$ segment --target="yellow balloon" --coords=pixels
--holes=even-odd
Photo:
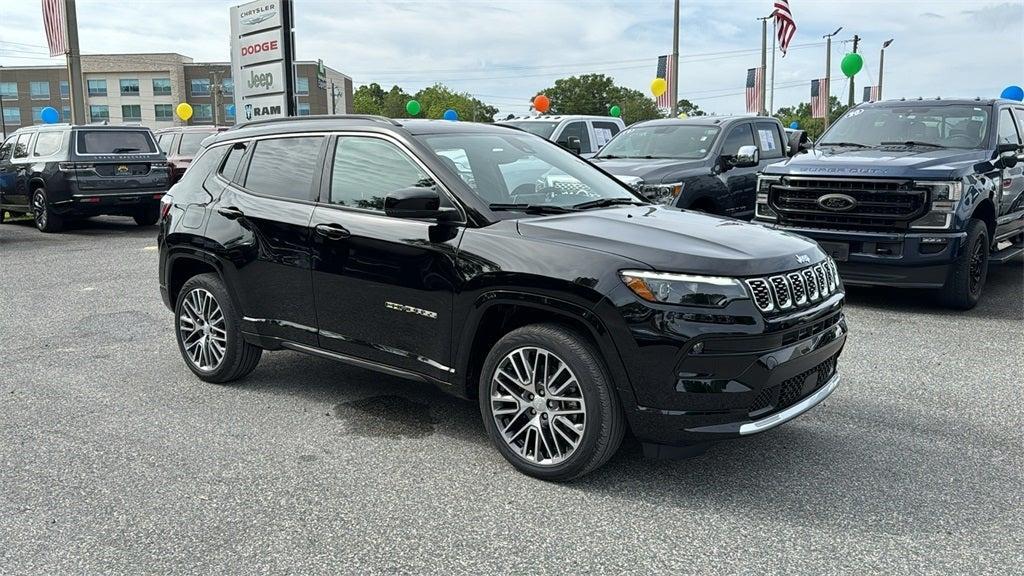
[[[650,88],[651,92],[655,97],[659,97],[666,92],[667,88],[667,81],[663,78],[655,78],[651,83]]]
[[[680,119],[684,119],[688,118],[688,116],[685,112],[681,112],[678,114],[678,118]]]
[[[181,120],[186,121],[190,119],[193,114],[193,110],[191,106],[187,103],[182,103],[178,104],[176,108],[176,114]]]

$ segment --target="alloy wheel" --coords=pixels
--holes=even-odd
[[[490,390],[491,411],[498,431],[507,446],[519,457],[534,465],[549,466],[561,463],[574,453],[583,439],[587,422],[586,406],[578,380],[567,364],[551,351],[535,347],[520,347],[507,354],[499,363],[491,379]]]
[[[37,228],[42,229],[46,228],[47,222],[47,214],[45,197],[42,191],[36,191],[33,197],[32,202],[33,214]]]
[[[183,349],[189,361],[198,369],[204,371],[213,371],[222,363],[227,347],[227,335],[224,315],[216,300],[210,292],[202,288],[195,288],[183,298],[179,315],[179,331]]]
[[[974,294],[978,293],[985,270],[986,261],[985,254],[986,245],[980,238],[975,241],[972,250],[969,267],[969,283],[970,293]]]

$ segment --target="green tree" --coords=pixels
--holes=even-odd
[[[799,122],[799,128],[805,131],[812,140],[817,140],[823,132],[824,124],[822,118],[813,118],[809,102],[802,102],[796,106],[779,108],[774,115],[787,127],[794,121]],[[834,121],[847,111],[848,107],[833,95],[830,99],[830,121]]]
[[[611,106],[618,105],[621,109],[624,122],[630,124],[638,121],[663,117],[653,99],[636,90],[616,85],[613,78],[602,74],[589,74],[556,80],[554,85],[542,91],[552,102],[550,113],[567,114],[608,115]]]
[[[405,110],[406,103],[412,98],[396,84],[389,91],[385,91],[380,85],[374,83],[357,88],[353,95],[353,109],[356,114],[371,114],[389,117],[409,117]]]
[[[699,106],[686,99],[680,99],[677,104],[677,108],[680,113],[684,113],[691,117],[706,116],[707,114],[699,108]]]
[[[442,118],[445,111],[451,109],[456,111],[460,120],[483,122],[492,122],[494,115],[498,112],[497,108],[486,104],[467,93],[458,93],[441,84],[435,84],[416,93],[413,97],[420,102],[422,109],[419,117],[428,118]]]

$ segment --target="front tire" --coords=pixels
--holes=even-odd
[[[945,305],[956,309],[967,310],[975,307],[979,301],[987,278],[989,253],[989,241],[987,225],[982,221],[975,218],[969,221],[966,248],[951,265],[948,279],[941,295],[941,299]]]
[[[216,274],[208,273],[191,277],[180,290],[175,307],[175,332],[179,350],[186,364],[193,373],[204,381],[221,384],[237,380],[251,373],[258,363],[263,350],[245,341],[241,331],[241,320],[220,278]]]
[[[562,326],[551,324],[536,324],[519,328],[507,334],[496,343],[489,353],[482,369],[479,386],[480,408],[488,435],[503,457],[523,473],[548,481],[568,481],[588,473],[605,463],[619,449],[625,430],[624,416],[616,392],[600,355],[585,337]]]
[[[33,192],[32,201],[32,212],[37,229],[45,233],[53,233],[61,231],[64,223],[62,218],[53,212],[47,197],[45,189],[39,188]]]

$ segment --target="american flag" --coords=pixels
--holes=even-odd
[[[746,111],[749,113],[760,113],[764,107],[764,103],[762,99],[762,89],[764,82],[764,67],[748,68],[746,82]]]
[[[879,100],[879,88],[876,84],[876,86],[865,86],[863,89],[863,102],[875,101]]]
[[[777,38],[783,57],[785,57],[789,45],[797,29],[796,25],[789,8],[789,4],[788,0],[776,0],[774,4],[775,9],[774,13]]]
[[[829,99],[829,82],[827,78],[816,79],[811,81],[811,105],[812,117],[817,118],[824,118],[827,104]]]
[[[659,56],[658,61],[656,78],[663,78],[669,87],[661,96],[657,97],[657,105],[662,108],[671,108],[674,103],[670,100],[673,92],[672,87],[676,85],[676,73],[673,66],[673,60],[670,55]]]
[[[51,57],[65,55],[67,51],[66,29],[66,25],[63,0],[42,0],[42,6],[44,25]]]

